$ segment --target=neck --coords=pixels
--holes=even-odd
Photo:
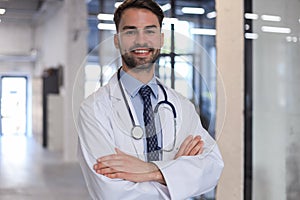
[[[131,69],[132,68],[129,68],[125,65],[122,66],[122,68],[124,71],[132,76],[143,83],[146,84],[153,78],[154,72],[154,64],[151,66],[147,67],[143,67],[139,68],[139,67]]]

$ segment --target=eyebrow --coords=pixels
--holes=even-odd
[[[134,29],[139,29],[135,26],[125,26],[121,29],[123,30]],[[155,25],[150,25],[143,28],[146,29],[157,28],[157,26]]]

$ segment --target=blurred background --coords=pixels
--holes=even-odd
[[[225,168],[219,184],[216,189],[193,199],[250,200],[293,200],[300,199],[300,91],[297,87],[300,82],[300,0],[255,0],[233,1],[209,0],[157,0],[164,13],[163,30],[165,34],[165,43],[155,72],[164,83],[180,92],[194,103],[204,126],[219,144],[225,163]],[[114,11],[122,1],[100,0],[0,0],[0,154],[0,199],[90,199],[76,157],[77,134],[76,129],[76,118],[80,102],[94,91],[106,83],[121,64],[119,54],[113,45],[112,38],[116,31],[112,20]]]

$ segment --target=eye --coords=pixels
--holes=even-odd
[[[136,35],[137,31],[135,30],[126,30],[125,32],[124,30],[124,35],[128,36],[132,36]]]
[[[145,34],[149,35],[153,35],[156,34],[157,31],[154,29],[146,29],[145,32]]]

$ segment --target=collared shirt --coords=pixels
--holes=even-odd
[[[143,100],[140,94],[139,93],[140,88],[144,86],[145,84],[134,78],[134,77],[127,73],[122,69],[121,68],[120,75],[120,80],[126,92],[130,98],[130,102],[131,101],[135,111],[138,120],[138,124],[136,121],[135,123],[140,125],[144,130],[145,134],[145,130],[143,116]],[[158,100],[158,85],[155,76],[153,76],[153,77],[146,85],[150,86],[151,90],[152,88],[152,93],[151,98],[152,108],[154,109],[157,104]],[[159,130],[158,135],[158,146],[162,148],[162,140],[161,133]],[[144,153],[146,153],[146,139],[144,139],[144,144],[145,148],[144,149]]]

